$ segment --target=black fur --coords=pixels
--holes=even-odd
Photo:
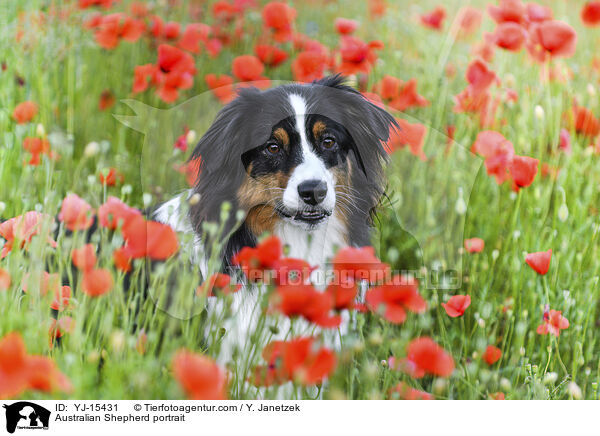
[[[369,229],[370,217],[384,190],[383,166],[388,158],[382,144],[388,140],[390,127],[399,128],[393,117],[384,110],[371,103],[356,90],[344,84],[345,80],[341,75],[335,75],[307,84],[289,84],[263,91],[253,88],[244,88],[239,91],[239,96],[220,111],[212,125],[198,143],[190,159],[202,157],[201,174],[193,190],[200,195],[201,200],[190,208],[190,219],[196,232],[201,233],[202,223],[206,221],[218,221],[223,200],[229,201],[234,211],[238,209],[236,194],[245,177],[245,162],[249,152],[265,145],[275,127],[294,115],[289,99],[289,94],[298,94],[305,99],[311,117],[326,117],[338,124],[348,137],[348,152],[354,167],[361,170],[352,172],[351,184],[354,189],[356,203],[347,219],[349,226],[349,240],[352,245],[360,246],[369,244]],[[252,235],[246,225],[242,225],[229,240],[224,255],[225,262],[244,245],[256,245],[256,235]],[[236,220],[232,213],[225,230],[232,230]]]

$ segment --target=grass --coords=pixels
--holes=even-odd
[[[435,7],[435,1],[391,4],[386,16],[375,22],[368,21],[364,2],[349,4],[297,2],[297,28],[331,47],[338,44],[332,21],[339,16],[361,20],[358,35],[366,40],[380,39],[386,43],[368,80],[372,85],[386,73],[404,79],[417,77],[419,93],[432,101],[428,107],[409,110],[401,117],[428,125],[425,163],[403,150],[394,154],[388,169],[388,201],[379,221],[374,243],[381,258],[400,270],[420,266],[459,271],[460,289],[421,289],[429,310],[395,327],[373,314],[355,314],[357,328],[346,335],[337,368],[325,388],[324,398],[385,398],[390,388],[402,380],[441,399],[487,399],[491,393],[504,392],[507,399],[565,399],[579,396],[573,381],[586,399],[597,399],[600,374],[600,348],[597,337],[600,260],[599,244],[600,166],[585,137],[572,134],[573,153],[569,156],[557,151],[558,134],[573,100],[597,113],[598,72],[591,67],[599,31],[582,26],[577,13],[583,2],[553,2],[554,18],[569,22],[579,33],[576,56],[558,62],[574,71],[568,83],[546,83],[540,79],[540,67],[529,61],[526,53],[497,52],[489,67],[520,96],[517,103],[501,105],[494,127],[514,144],[516,154],[531,156],[561,170],[556,180],[538,175],[533,185],[515,194],[507,184],[499,186],[486,173],[481,160],[467,152],[481,128],[470,116],[452,112],[452,97],[462,91],[471,46],[495,26],[486,15],[479,33],[466,40],[454,40],[448,32],[435,32],[419,25],[415,17]],[[118,100],[134,98],[159,109],[170,109],[150,91],[134,96],[130,93],[134,66],[155,61],[155,49],[145,38],[135,43],[122,42],[115,50],[101,50],[81,24],[88,11],[80,12],[60,2],[36,0],[10,0],[0,5],[0,59],[7,67],[0,74],[0,197],[3,220],[35,209],[55,216],[66,193],[75,192],[97,209],[111,194],[138,208],[158,202],[184,186],[183,176],[173,176],[172,164],[184,161],[184,155],[171,151],[178,129],[150,138],[116,120],[113,114],[133,115],[130,109],[119,103],[107,112],[98,110],[99,95],[109,88]],[[25,273],[57,272],[78,286],[70,266],[70,250],[82,245],[83,235],[68,235],[61,227],[55,250],[36,237],[28,251],[15,250],[0,263],[14,279],[10,289],[0,293],[0,337],[11,331],[20,331],[31,353],[49,355],[74,384],[71,394],[55,393],[55,397],[99,399],[180,398],[184,395],[171,373],[171,359],[181,347],[215,356],[220,327],[236,316],[225,309],[204,313],[202,301],[191,302],[189,293],[198,277],[185,258],[171,259],[150,280],[149,297],[165,295],[170,271],[177,271],[177,317],[156,309],[154,298],[143,298],[138,279],[144,265],[135,265],[134,284],[128,293],[123,290],[124,277],[112,268],[112,250],[120,245],[119,237],[100,230],[94,237],[100,248],[99,263],[114,272],[115,285],[111,294],[94,300],[75,289],[75,301],[68,313],[75,321],[75,329],[63,338],[60,347],[49,347],[49,303],[35,291],[23,294],[19,287]],[[188,120],[199,135],[221,105],[206,93],[205,73],[229,73],[232,58],[251,52],[261,21],[258,9],[247,13],[246,28],[250,30],[213,60],[204,55],[196,57],[198,71],[193,88],[185,92],[179,103],[197,95],[205,115]],[[452,354],[457,368],[451,377],[415,380],[382,364],[391,355],[402,357],[411,338],[428,335]],[[277,397],[277,387],[259,393],[244,382],[252,366],[260,362],[258,337],[240,357],[231,362],[231,398]],[[22,143],[25,136],[35,136],[40,124],[61,158],[56,162],[44,158],[40,167],[27,166]],[[557,338],[535,334],[547,303],[570,320],[570,327]],[[524,253],[554,249],[549,274],[540,277],[524,263]],[[37,101],[41,110],[33,123],[17,126],[11,118],[12,109],[23,100]],[[439,304],[455,294],[469,294],[473,301],[462,318],[450,319]],[[154,3],[154,12],[164,18],[187,22],[186,8]],[[114,166],[124,175],[125,184],[107,188],[98,182],[99,172]],[[32,20],[35,12],[54,9],[71,12],[65,19],[49,18],[40,26]],[[485,240],[485,250],[477,255],[462,251],[463,238],[479,237]],[[480,357],[489,344],[501,348],[502,358],[490,367]],[[286,81],[292,79],[288,60],[283,66],[265,71],[269,78]],[[136,351],[137,334],[143,326],[149,338],[145,355]],[[445,129],[450,123],[456,127],[455,140],[447,156]],[[279,318],[268,316],[259,335],[267,335]],[[89,156],[84,151],[90,142],[99,142],[100,153]],[[445,2],[451,22],[461,2]],[[294,395],[304,399],[315,392],[298,388]],[[450,62],[458,74],[450,78],[443,73]],[[465,214],[455,207],[461,197],[467,205]],[[558,211],[564,203],[569,211],[566,220]],[[30,398],[46,398],[46,394],[30,392]],[[161,112],[169,124],[174,113]],[[25,31],[19,43],[14,40],[19,30]],[[537,105],[544,115],[535,117]],[[418,243],[423,253],[414,255]]]

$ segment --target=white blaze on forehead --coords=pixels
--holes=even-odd
[[[297,190],[299,184],[305,181],[312,180],[317,180],[326,181],[328,190],[326,197],[321,205],[328,210],[332,210],[335,204],[335,180],[333,174],[327,169],[325,164],[322,159],[314,153],[307,138],[306,121],[306,116],[308,113],[306,100],[301,96],[297,94],[290,94],[289,97],[290,104],[294,112],[295,126],[300,138],[302,153],[301,162],[293,171],[283,196],[284,205],[292,209],[296,209],[303,206],[303,201],[299,198]]]
[[[309,145],[306,136],[305,116],[307,113],[307,107],[304,98],[297,94],[291,94],[289,97],[290,103],[294,112],[295,120],[296,124],[296,128],[301,138],[301,143],[304,153],[311,150],[308,149]]]

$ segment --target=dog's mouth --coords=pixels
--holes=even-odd
[[[290,220],[294,222],[307,224],[311,226],[315,226],[328,218],[333,212],[320,208],[310,208],[293,211],[289,210],[282,205],[280,205],[275,209],[282,218]]]

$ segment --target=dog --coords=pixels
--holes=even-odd
[[[262,235],[269,234],[276,235],[288,251],[287,256],[301,259],[322,270],[337,250],[344,247],[369,245],[373,214],[384,191],[384,166],[388,157],[383,144],[388,140],[390,129],[398,127],[394,118],[382,108],[372,103],[359,92],[345,83],[345,77],[335,75],[307,84],[288,84],[262,91],[252,87],[242,88],[234,100],[222,108],[195,148],[190,159],[201,158],[200,173],[195,185],[191,190],[160,205],[152,214],[152,219],[171,225],[176,231],[193,234],[195,259],[204,277],[210,273],[207,259],[214,254],[202,240],[203,222],[220,222],[222,203],[230,203],[232,211],[243,210],[241,225],[233,213],[226,219],[222,234],[229,235],[218,254],[224,271],[231,271],[233,256],[245,246],[255,247]],[[255,320],[260,293],[242,291],[236,294],[233,310],[237,320],[226,327],[232,343],[244,344]],[[223,360],[231,357],[231,347],[224,346]]]
[[[268,233],[276,235],[289,249],[289,256],[300,258],[314,265],[322,265],[340,247],[369,245],[371,220],[384,189],[384,167],[387,157],[383,144],[388,140],[390,128],[398,127],[393,117],[346,84],[343,76],[335,75],[307,84],[289,84],[262,91],[251,87],[241,89],[237,98],[223,108],[195,148],[190,159],[201,158],[200,174],[193,189],[183,195],[188,199],[196,193],[198,200],[183,214],[181,206],[181,197],[176,197],[160,205],[152,214],[152,219],[172,225],[177,231],[202,233],[202,222],[219,222],[222,203],[229,202],[234,210],[242,210],[245,217],[242,224],[234,230],[235,216],[231,213],[223,233],[232,233],[226,242],[222,257],[224,270],[230,267],[232,256],[245,246],[255,247],[260,236]]]

